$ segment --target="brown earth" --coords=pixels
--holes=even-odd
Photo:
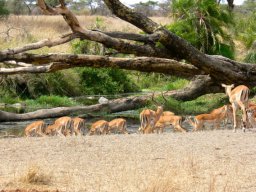
[[[215,131],[204,131],[184,134],[180,133],[173,133],[142,135],[134,134],[124,135],[91,136],[60,138],[62,137],[28,138],[18,138],[0,139],[0,190],[26,189],[45,190],[74,191],[102,191],[106,192],[119,191],[150,191],[154,192],[175,191],[256,191],[256,135],[255,131],[248,131],[244,133],[239,129],[236,134],[230,130],[219,130]]]

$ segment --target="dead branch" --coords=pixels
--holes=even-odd
[[[20,73],[44,73],[53,72],[59,70],[66,69],[74,67],[85,67],[83,66],[99,68],[106,67],[117,68],[121,69],[134,70],[145,72],[149,72],[153,71],[166,74],[174,75],[179,74],[179,76],[187,78],[191,78],[195,75],[204,74],[194,66],[173,60],[169,59],[144,57],[128,58],[122,58],[101,56],[89,55],[60,54],[52,54],[38,55],[25,53],[21,54],[11,55],[7,57],[11,60],[15,60],[17,62],[30,63],[34,66],[19,67],[13,68],[0,68],[0,74],[10,75]],[[36,65],[42,65],[40,66],[35,66]]]

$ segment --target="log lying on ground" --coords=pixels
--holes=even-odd
[[[16,121],[37,119],[41,119],[59,117],[69,115],[76,113],[82,114],[87,113],[103,111],[109,113],[119,112],[124,111],[136,109],[146,105],[146,103],[152,101],[152,93],[147,95],[139,96],[135,96],[117,99],[111,100],[106,104],[97,104],[89,106],[64,107],[60,107],[49,109],[43,109],[32,112],[21,114],[12,113],[8,112],[0,111],[0,121]],[[171,91],[164,93],[165,96],[170,96],[178,100],[191,100],[196,98],[202,92],[206,93],[213,92],[219,92],[223,89],[215,84],[214,84],[210,77],[205,75],[199,75],[191,81],[188,86],[184,88],[179,90]],[[153,95],[158,96],[163,93],[159,92]]]
[[[146,96],[142,96],[140,97],[132,97],[117,99],[111,101],[107,104],[97,104],[89,106],[64,107],[60,107],[49,109],[43,109],[32,112],[21,114],[12,113],[3,111],[0,111],[0,120],[1,122],[8,121],[20,121],[24,120],[41,119],[59,117],[69,115],[76,113],[89,113],[94,112],[105,111],[110,113],[135,109],[145,105],[149,98]]]

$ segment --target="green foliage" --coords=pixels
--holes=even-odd
[[[60,4],[59,0],[45,0],[46,3],[51,6],[56,6]]]
[[[239,39],[241,39],[245,44],[247,48],[250,48],[255,40],[256,40],[256,11],[252,12],[250,12],[249,15],[246,15],[238,14],[237,18],[237,22],[236,29],[237,30]],[[256,7],[256,4],[255,5]]]
[[[245,62],[250,63],[256,64],[256,50],[250,50],[246,56],[244,60]]]
[[[6,4],[5,0],[0,0],[0,18],[5,17],[9,14],[9,12],[6,7]]]
[[[79,73],[72,69],[69,70],[61,71],[53,73],[45,74],[36,74],[38,75],[31,74],[25,75],[9,76],[3,80],[0,90],[3,94],[12,97],[16,97],[24,99],[31,98],[36,98],[42,95],[48,95],[71,96],[77,96],[82,95],[83,92],[79,83],[80,81],[79,77]]]
[[[175,22],[166,27],[171,31],[190,42],[194,46],[203,52],[209,54],[220,54],[227,57],[232,58],[234,57],[234,45],[231,36],[226,29],[233,24],[232,17],[231,13],[227,10],[218,5],[215,0],[173,0],[172,3],[172,12]]]
[[[165,103],[164,110],[167,111],[172,111],[180,115],[188,115],[195,114],[208,113],[212,110],[221,106],[228,103],[228,97],[221,93],[219,94],[208,94],[197,98],[197,99],[190,101],[184,101],[186,102],[176,100],[170,97],[171,98],[167,98],[166,97],[167,101],[166,103],[163,98],[161,96],[157,98],[157,101],[161,103]],[[150,108],[156,108],[154,107],[150,106],[152,107]]]
[[[81,70],[81,84],[85,93],[88,94],[109,94],[122,93],[129,92],[138,91],[138,89],[132,81],[131,81],[123,70],[113,69],[102,69],[88,68],[84,68]]]
[[[178,77],[170,76],[166,75],[157,73],[147,73],[135,72],[137,73],[132,75],[135,77],[137,76],[136,83],[141,89],[148,89],[157,91],[161,91],[174,90],[182,88],[186,86],[188,82],[187,80]]]
[[[72,100],[67,97],[62,97],[54,95],[51,95],[49,96],[44,95],[39,97],[34,100],[26,100],[25,103],[30,107],[49,107],[70,106],[74,106],[79,104]]]
[[[138,91],[138,87],[133,83],[124,70],[99,68],[99,69],[85,67],[84,69],[79,69],[80,79],[81,79],[80,83],[85,94],[111,94]],[[74,53],[79,54],[85,54],[104,55],[105,49],[101,44],[94,42],[86,40],[81,41],[79,40],[74,40],[71,45]],[[99,29],[103,29],[105,28],[104,24],[104,20],[97,16],[94,27],[93,28]]]
[[[171,81],[169,82],[164,86],[164,90],[175,90],[180,89],[185,87],[189,82],[188,80],[176,77],[173,77]]]

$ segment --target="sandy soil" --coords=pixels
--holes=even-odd
[[[256,132],[250,131],[244,133],[240,130],[234,133],[230,130],[218,130],[216,131],[204,131],[184,134],[182,133],[173,133],[142,135],[135,134],[125,135],[90,136],[64,138],[60,137],[30,138],[18,138],[0,139],[0,190],[5,189],[15,189],[19,188],[26,189],[71,191],[102,191],[106,192],[121,191],[127,192],[146,191],[247,191],[256,191]]]

